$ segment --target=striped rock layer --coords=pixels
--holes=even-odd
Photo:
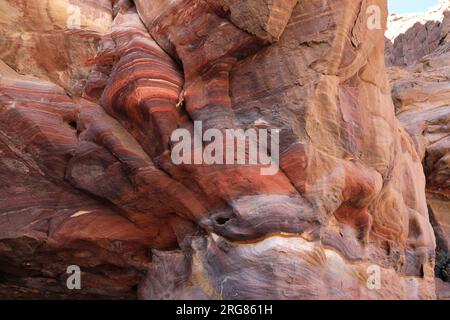
[[[421,161],[410,138],[397,122],[384,66],[384,29],[367,28],[373,6],[378,7],[381,21],[386,21],[386,3],[381,0],[309,0],[305,1],[223,0],[106,1],[111,24],[98,35],[94,56],[90,56],[81,94],[53,78],[50,71],[21,76],[17,64],[4,58],[0,66],[0,180],[0,254],[0,297],[99,297],[161,299],[379,299],[434,298],[434,264],[435,236],[429,221]],[[262,176],[258,165],[173,164],[170,151],[177,146],[169,137],[177,127],[192,132],[194,121],[202,121],[203,129],[240,129],[259,128],[280,129],[280,170],[273,176]],[[82,290],[69,291],[65,285],[67,265],[79,265],[82,271]],[[90,1],[79,1],[82,6],[92,6],[89,15],[104,14]],[[380,276],[375,289],[371,283],[374,268]],[[91,48],[77,46],[78,50],[89,56]],[[39,6],[52,12],[49,4],[42,2]],[[58,48],[58,52],[72,53],[70,48]],[[27,42],[17,44],[24,51]]]

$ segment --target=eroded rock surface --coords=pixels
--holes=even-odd
[[[436,276],[448,281],[448,277],[450,257],[449,253],[450,227],[449,221],[450,213],[450,64],[450,3],[442,0],[440,6],[422,15],[422,20],[416,23],[402,34],[398,35],[395,41],[397,66],[388,69],[388,74],[392,83],[392,93],[398,118],[411,136],[419,155],[423,159],[424,169],[427,179],[427,195],[431,216],[437,239],[437,251]],[[444,283],[438,282],[438,298],[446,298],[450,297]],[[406,17],[398,16],[394,18],[400,21],[409,21],[419,15],[411,15]],[[397,23],[392,23],[390,35],[395,36]],[[387,59],[392,58],[392,51],[387,50]],[[426,51],[421,50],[426,47]]]
[[[445,12],[449,10],[450,6],[449,0],[439,0],[439,4],[426,12],[411,13],[402,15],[392,14],[388,16],[388,28],[386,32],[386,61],[388,66],[409,66],[416,63],[419,59],[435,51],[440,46],[442,39],[441,34],[445,31],[442,31],[449,28],[448,23],[443,23]]]
[[[98,42],[101,36],[109,30],[112,20],[112,5],[110,0],[89,1],[79,0],[56,0],[52,1],[14,0],[1,0],[0,5],[1,12],[0,19],[0,45],[2,49],[0,53],[0,59],[21,74],[33,75],[45,80],[49,80],[65,89],[72,94],[81,94],[90,70],[91,59],[96,55]]]
[[[18,61],[4,58],[0,70],[0,144],[1,156],[0,255],[1,297],[102,297],[156,299],[255,299],[379,299],[435,299],[434,270],[435,237],[429,220],[421,159],[411,139],[396,118],[384,65],[384,29],[367,29],[368,6],[379,5],[384,22],[388,16],[384,0],[310,0],[300,1],[182,0],[108,1],[110,25],[99,33],[95,54],[83,79],[83,93],[43,72],[20,70]],[[193,121],[202,121],[203,129],[243,129],[264,127],[280,130],[280,169],[275,175],[261,175],[260,165],[174,165],[169,154],[176,145],[169,137],[177,127],[193,132]],[[79,265],[82,271],[82,290],[67,291],[65,284],[67,265]],[[374,288],[368,282],[373,269],[380,270],[380,283]],[[20,50],[26,50],[26,42],[17,42]],[[64,71],[72,75],[71,65]]]

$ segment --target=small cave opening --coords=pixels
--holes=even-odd
[[[76,131],[77,138],[79,136],[80,132],[79,127],[78,129],[78,124],[76,120],[72,120],[74,121],[69,121],[68,124],[72,129]]]
[[[216,219],[216,223],[219,225],[225,225],[230,219],[226,217],[217,217]]]
[[[77,130],[77,122],[75,121],[71,121],[67,124],[69,124],[69,126],[76,130]]]

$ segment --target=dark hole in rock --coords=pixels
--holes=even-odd
[[[77,122],[76,121],[72,121],[70,122],[69,123],[69,124],[73,129],[77,129]]]
[[[224,225],[231,219],[224,217],[219,217],[217,218],[216,219],[216,223],[219,225]]]

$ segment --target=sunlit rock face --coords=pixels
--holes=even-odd
[[[450,260],[449,248],[450,229],[450,100],[450,1],[441,1],[439,6],[423,14],[412,15],[400,16],[395,17],[398,22],[392,22],[389,34],[395,38],[396,55],[395,59],[402,62],[388,69],[388,74],[392,84],[392,93],[398,118],[411,137],[423,163],[427,181],[427,197],[431,217],[437,240],[436,276],[449,282]],[[438,280],[437,292],[439,298],[450,298],[449,287]],[[413,26],[409,29],[398,29],[401,21],[406,22]],[[386,56],[387,60],[392,58],[392,50],[387,49]],[[395,32],[405,32],[400,34]]]
[[[416,63],[419,59],[435,51],[437,47],[441,44],[441,34],[443,29],[448,28],[448,24],[443,24],[445,12],[450,9],[450,4],[449,0],[439,0],[439,4],[425,12],[398,14],[393,13],[388,16],[388,28],[386,32],[386,63],[390,66],[409,66]]]
[[[411,139],[396,118],[384,62],[384,30],[387,14],[384,0],[286,0],[281,2],[230,0],[112,1],[82,12],[81,20],[106,14],[104,29],[100,28],[95,48],[89,40],[76,47],[87,56],[81,90],[74,90],[70,83],[52,77],[50,70],[39,74],[39,67],[23,72],[20,55],[2,61],[0,68],[0,138],[1,162],[0,247],[1,297],[56,297],[173,299],[435,299],[434,270],[435,237],[428,216],[421,159]],[[204,129],[240,129],[259,128],[280,129],[280,170],[273,175],[261,175],[260,165],[174,165],[170,152],[177,145],[169,138],[177,127],[193,132],[193,121],[201,121]],[[82,270],[82,290],[66,289],[66,267],[77,264]],[[71,61],[65,59],[68,79],[79,79]],[[18,24],[27,26],[35,11],[25,12]],[[374,14],[380,20],[378,28],[367,28]],[[56,52],[70,56],[71,47],[61,45]],[[27,41],[18,42],[18,50],[28,51]],[[13,9],[28,8],[7,2]],[[92,6],[91,1],[82,1],[79,6]],[[1,49],[1,57],[8,56],[7,49]]]
[[[449,142],[448,138],[449,130],[448,125],[450,113],[450,40],[449,36],[450,28],[450,2],[446,5],[449,10],[443,12],[442,20],[437,22],[439,26],[436,38],[438,45],[430,54],[415,60],[409,67],[403,68],[393,67],[388,69],[388,74],[392,82],[392,92],[397,114],[400,120],[412,137],[420,157],[425,159],[424,165],[430,188],[445,193],[450,187],[450,175],[448,159]],[[417,28],[421,24],[416,24],[413,29]]]
[[[2,49],[0,53],[0,59],[13,68],[19,73],[33,75],[52,82],[66,89],[69,93],[78,95],[82,92],[90,67],[90,60],[95,57],[99,38],[109,29],[112,21],[112,5],[110,0],[89,1],[79,0],[54,0],[50,1],[16,0],[1,0],[0,5],[1,12],[0,19],[0,45]]]

